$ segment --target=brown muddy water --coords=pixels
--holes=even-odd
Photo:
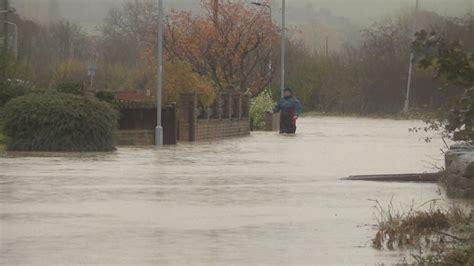
[[[248,137],[209,143],[183,144],[158,150],[151,148],[119,148],[117,152],[105,154],[30,156],[10,154],[0,159],[0,265],[60,265],[83,264],[120,265],[371,265],[382,263],[388,265],[402,261],[403,254],[398,252],[378,251],[371,248],[371,239],[375,231],[374,204],[368,199],[376,199],[386,204],[393,199],[394,205],[405,208],[436,198],[446,199],[435,184],[358,182],[342,181],[342,177],[359,174],[402,173],[433,171],[431,163],[442,165],[439,139],[427,145],[422,138],[426,135],[409,133],[408,128],[423,124],[418,121],[405,121],[347,118],[305,118],[300,121],[300,131],[296,137],[280,136],[274,133],[254,133]]]

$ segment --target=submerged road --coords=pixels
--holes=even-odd
[[[420,121],[403,121],[349,118],[302,118],[298,135],[293,137],[280,136],[274,133],[254,133],[248,137],[211,143],[183,144],[158,150],[151,148],[119,148],[117,152],[105,154],[30,156],[11,154],[0,159],[0,265],[59,265],[82,264],[121,265],[371,265],[378,263],[390,264],[402,261],[400,252],[376,251],[370,247],[376,221],[371,199],[376,199],[387,205],[392,198],[395,206],[405,208],[437,198],[446,198],[439,191],[436,184],[341,181],[342,177],[361,174],[432,172],[431,165],[426,162],[442,164],[440,150],[441,142],[425,143],[422,134],[409,133],[408,128],[421,125]]]

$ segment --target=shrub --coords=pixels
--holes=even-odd
[[[77,95],[61,93],[48,93],[44,94],[30,94],[13,99],[4,108],[4,131],[7,136],[7,149],[18,151],[59,151],[76,152],[109,151],[114,149],[113,133],[116,127],[118,114],[116,110],[110,105],[93,98],[89,98]]]
[[[446,132],[451,133],[455,133],[456,137],[454,140],[474,141],[474,54],[463,47],[459,41],[452,42],[446,39],[442,35],[432,32],[431,34],[423,30],[416,34],[416,40],[413,44],[413,49],[417,57],[420,68],[432,68],[437,72],[436,76],[444,77],[447,83],[466,90],[464,94],[456,98],[455,104],[451,106],[450,111],[445,111],[444,115],[438,119],[440,121],[433,121],[428,124],[432,127],[439,125],[443,126]]]
[[[72,82],[66,82],[64,83],[60,83],[56,88],[58,92],[63,93],[68,93],[78,95],[84,95],[84,92],[81,84]]]
[[[16,97],[23,95],[29,90],[31,89],[32,85],[29,83],[25,81],[19,80],[5,80],[1,82],[0,83],[0,108],[4,106],[8,101]]]
[[[5,135],[1,132],[0,133],[0,145],[4,145],[6,140],[6,139]]]
[[[265,128],[265,116],[266,112],[271,111],[276,104],[272,97],[272,94],[270,90],[265,90],[259,95],[253,99],[251,104],[250,113],[252,124],[254,130],[261,130]]]
[[[115,97],[113,93],[108,91],[100,91],[96,93],[95,96],[98,100],[109,103],[113,103]]]

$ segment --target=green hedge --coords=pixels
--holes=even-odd
[[[94,98],[89,98],[77,95],[62,93],[47,93],[45,94],[30,94],[16,98],[8,102],[3,111],[4,132],[7,136],[7,149],[18,151],[56,151],[79,152],[106,151],[114,150],[114,144],[113,135],[117,125],[118,113],[110,104],[102,102]]]

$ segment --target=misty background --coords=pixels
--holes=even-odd
[[[340,50],[342,46],[347,44],[356,45],[360,42],[361,30],[384,17],[392,16],[403,11],[409,12],[415,9],[415,0],[287,0],[287,18],[292,39],[303,42],[310,50],[321,50],[327,43],[332,51]],[[94,33],[112,8],[119,8],[126,0],[11,0],[11,5],[16,8],[20,16],[44,24],[63,19],[79,24],[90,33]],[[474,0],[420,0],[420,9],[424,11],[432,11],[444,16],[460,16],[473,12]],[[188,10],[199,13],[201,0],[164,0],[165,9]],[[272,0],[273,18],[276,23],[281,23],[281,0]],[[254,0],[246,0],[249,4]]]
[[[404,9],[414,8],[415,0],[287,0],[289,23],[297,24],[304,23],[319,16],[327,15],[328,12],[335,17],[341,17],[356,25],[364,26],[373,22],[381,17],[389,15],[399,10]],[[18,9],[19,14],[38,21],[39,22],[46,22],[58,17],[63,17],[86,26],[90,28],[99,25],[110,9],[121,5],[125,0],[11,0],[11,5]],[[456,16],[472,12],[474,4],[474,0],[420,0],[420,8],[427,11],[435,11],[443,15]],[[198,11],[200,0],[164,0],[165,5],[168,10],[172,8],[177,9]],[[279,8],[281,1],[277,0],[271,1],[273,6]],[[278,17],[274,10],[274,17],[277,21]]]
[[[365,0],[287,0],[288,6],[287,14],[288,22],[286,85],[297,89],[305,109],[324,112],[394,114],[401,110],[406,99],[407,75],[412,42],[416,0],[389,0],[385,1]],[[55,88],[66,83],[78,84],[82,88],[113,92],[127,90],[137,90],[148,95],[154,90],[156,47],[156,1],[136,0],[9,0],[18,11],[11,19],[18,25],[18,51],[14,67],[7,68],[15,79],[28,81],[38,88]],[[220,6],[220,19],[237,27],[229,27],[237,32],[231,34],[225,29],[217,30],[233,36],[247,36],[258,48],[250,57],[247,51],[244,57],[219,52],[221,48],[238,50],[233,47],[250,43],[238,41],[232,46],[218,43],[219,35],[212,39],[206,25],[214,25],[214,16],[203,11],[210,7],[210,1],[204,9],[200,0],[164,1],[169,15],[172,9],[190,11],[194,16],[187,26],[187,12],[174,13],[167,21],[166,52],[188,67],[188,74],[211,79],[221,87],[182,86],[188,88],[222,89],[231,88],[243,92],[251,90],[254,96],[265,90],[273,91],[275,98],[278,94],[280,54],[279,48],[280,0],[272,1],[272,21],[270,22],[267,11],[255,5],[251,6],[251,0],[240,0],[237,7],[244,12],[238,16],[227,16],[225,12],[236,12],[226,0]],[[420,0],[420,10],[416,15],[418,22],[417,30],[435,31],[450,41],[458,41],[469,51],[474,51],[474,25],[473,0]],[[440,92],[442,81],[433,79],[434,73],[417,67],[413,72],[413,92],[410,97],[416,110],[433,111],[463,92],[458,87]],[[237,60],[239,67],[222,66],[227,72],[223,82],[217,74],[215,62],[233,62]],[[175,73],[174,69],[187,69],[170,61],[168,73]],[[95,74],[93,83],[89,74],[93,69]],[[175,30],[182,27],[193,30]],[[216,47],[211,53],[208,47]],[[181,78],[175,80],[194,80]]]

